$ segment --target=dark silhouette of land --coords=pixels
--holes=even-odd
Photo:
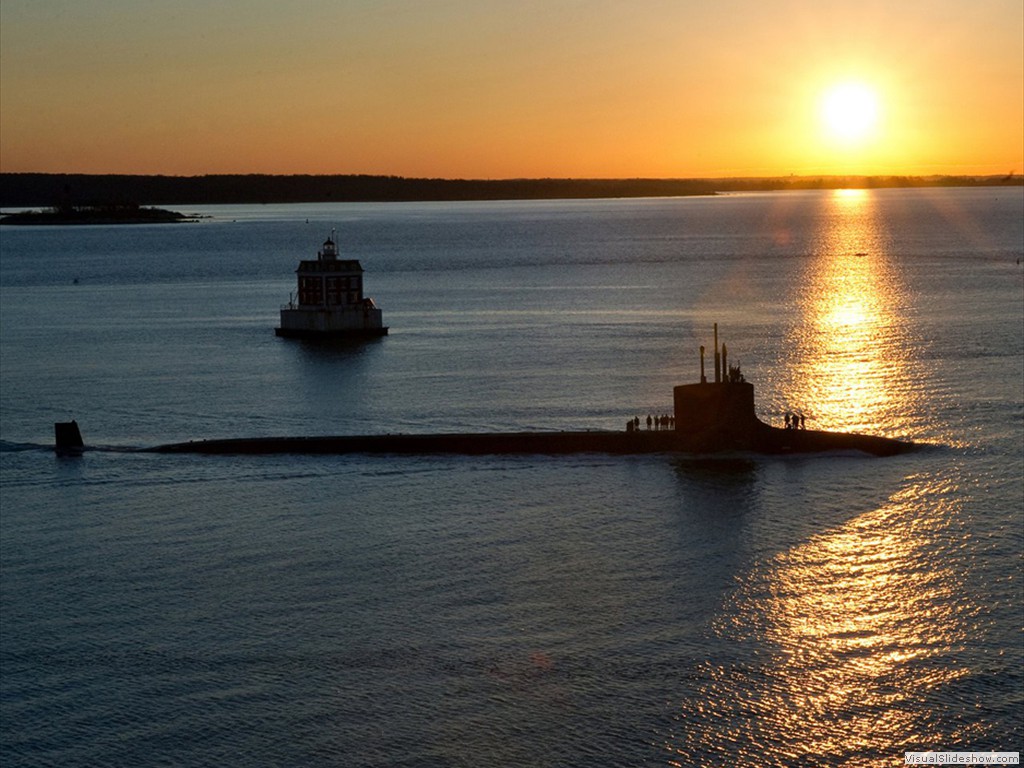
[[[452,201],[532,199],[579,199],[688,196],[723,192],[804,189],[960,186],[1024,185],[1022,178],[1012,173],[1006,176],[838,176],[704,179],[516,179],[494,180],[408,178],[396,176],[347,175],[237,175],[167,176],[18,173],[4,173],[0,175],[0,207],[34,207],[67,208],[124,206],[348,202]]]
[[[77,206],[64,205],[39,211],[26,211],[0,216],[0,224],[9,225],[65,225],[174,223],[186,221],[194,221],[196,217],[164,209],[130,205]]]

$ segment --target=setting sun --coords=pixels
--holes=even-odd
[[[878,120],[879,107],[877,93],[870,86],[856,82],[847,82],[833,86],[825,92],[821,104],[821,117],[829,137],[844,143],[862,143],[874,135]]]

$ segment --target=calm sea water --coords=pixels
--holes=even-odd
[[[1024,199],[1021,188],[792,193],[617,201],[215,207],[196,225],[0,229],[0,758],[5,766],[442,766],[901,765],[904,751],[1024,749]],[[205,437],[621,427],[629,417],[670,411],[672,385],[697,380],[699,344],[710,346],[713,322],[756,390],[760,417],[781,425],[783,412],[800,409],[811,427],[885,434],[928,444],[909,456],[721,457],[215,457],[144,455],[116,450]],[[319,346],[275,338],[272,331],[300,258],[311,258],[334,227],[344,254],[358,259],[392,334],[362,346]],[[75,460],[52,455],[52,423],[75,417],[94,450]]]

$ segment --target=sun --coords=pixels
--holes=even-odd
[[[823,95],[821,102],[821,115],[825,130],[830,138],[845,144],[862,144],[874,135],[878,120],[879,107],[877,93],[871,86],[860,82],[845,82],[831,86]]]

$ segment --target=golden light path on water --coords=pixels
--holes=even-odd
[[[971,671],[948,663],[950,654],[967,642],[977,608],[963,601],[963,535],[955,531],[962,501],[960,490],[943,476],[922,474],[902,478],[882,502],[807,536],[777,554],[762,557],[736,576],[737,591],[727,599],[711,630],[726,650],[723,659],[708,659],[697,672],[697,689],[678,712],[679,734],[665,742],[671,765],[903,765],[903,753],[970,741],[980,726],[941,720],[943,690]],[[912,435],[923,374],[904,323],[909,303],[871,191],[850,190],[833,193],[823,204],[815,250],[796,291],[799,316],[786,339],[779,391],[785,395],[784,408],[805,413],[808,428],[900,436]],[[774,526],[792,525],[791,515],[814,516],[815,509],[795,509],[784,499],[778,501]],[[844,507],[852,502],[841,494],[827,503]]]
[[[739,765],[894,765],[903,763],[903,753],[969,740],[978,727],[965,723],[953,734],[932,716],[943,707],[942,686],[971,672],[948,664],[948,654],[968,640],[973,610],[956,597],[963,589],[956,548],[963,545],[949,528],[958,511],[957,494],[937,477],[914,477],[885,504],[775,556],[740,577],[738,590],[713,629],[725,645],[759,649],[752,659],[730,664],[707,663],[700,676],[706,682],[679,720],[686,723],[687,739],[669,743],[673,765],[692,765],[720,759]],[[937,547],[936,538],[946,538],[947,544]]]
[[[802,282],[798,321],[787,342],[789,378],[785,387],[788,409],[805,414],[808,428],[901,436],[908,434],[907,413],[915,379],[908,362],[904,329],[900,321],[904,289],[887,250],[887,238],[876,217],[875,200],[868,190],[839,190],[833,194],[823,214],[816,253]]]

